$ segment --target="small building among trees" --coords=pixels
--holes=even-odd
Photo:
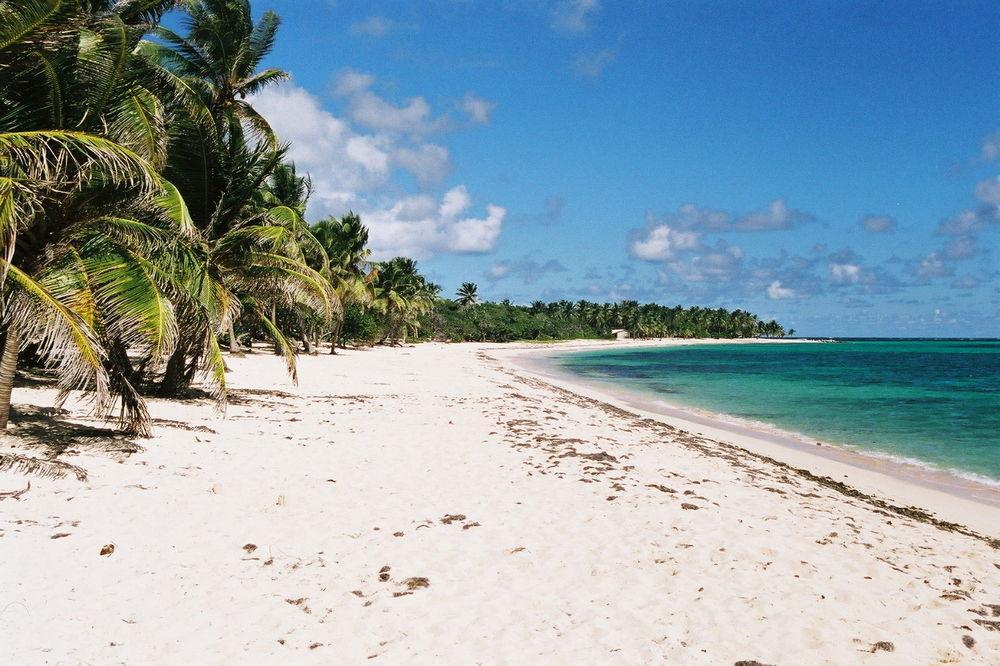
[[[611,334],[615,337],[616,340],[622,340],[629,339],[630,335],[627,329],[620,328],[616,328],[611,330]]]

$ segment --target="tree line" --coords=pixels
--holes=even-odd
[[[289,77],[283,69],[261,66],[274,45],[281,19],[269,10],[254,22],[249,0],[0,0],[0,429],[7,426],[13,382],[18,368],[46,367],[57,376],[62,401],[72,390],[86,390],[97,414],[115,417],[123,430],[148,436],[150,420],[144,395],[181,396],[202,376],[217,400],[226,400],[225,348],[235,355],[247,351],[254,341],[267,340],[295,378],[297,352],[315,352],[320,345],[399,343],[416,337],[458,340],[500,340],[606,336],[610,327],[628,327],[634,335],[780,335],[783,331],[746,313],[625,303],[476,304],[475,288],[451,302],[407,257],[373,262],[364,223],[355,213],[308,223],[305,210],[313,187],[288,158],[289,148],[252,104],[253,96]],[[175,32],[160,22],[168,11],[179,12],[181,29]]]
[[[428,337],[454,341],[470,340],[477,341],[550,340],[611,337],[611,330],[624,328],[632,338],[727,338],[782,337],[795,334],[793,330],[787,332],[776,320],[764,321],[754,314],[740,309],[668,306],[651,303],[642,304],[633,300],[600,303],[585,300],[548,302],[536,301],[528,305],[515,305],[509,301],[479,303],[477,284],[463,282],[454,300],[440,300],[434,310],[423,316],[423,330]]]
[[[406,258],[378,263],[368,262],[367,232],[354,214],[309,225],[304,218],[311,185],[287,158],[289,148],[251,104],[252,96],[288,77],[285,71],[260,65],[274,46],[280,19],[270,10],[254,22],[249,0],[0,0],[0,350],[0,428],[8,423],[12,383],[18,366],[45,365],[57,374],[62,399],[73,389],[86,389],[100,415],[115,410],[122,429],[148,435],[149,421],[143,394],[178,396],[204,375],[219,401],[227,395],[223,345],[238,353],[250,338],[268,338],[295,376],[296,341],[308,347],[320,337],[337,339],[345,321],[345,307],[375,312],[388,340],[413,329],[416,316],[431,306],[437,292]],[[160,22],[168,11],[179,10],[183,29],[175,32]]]

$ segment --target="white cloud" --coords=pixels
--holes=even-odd
[[[672,261],[667,265],[676,275],[686,282],[695,283],[711,283],[717,285],[731,282],[739,276],[742,270],[744,253],[740,247],[719,242],[715,248],[690,257],[687,261]]]
[[[340,215],[351,209],[359,213],[370,230],[370,243],[376,256],[382,258],[398,255],[426,258],[438,253],[485,253],[495,248],[507,210],[496,204],[488,204],[483,215],[470,214],[473,204],[471,195],[462,184],[451,188],[439,198],[425,193],[399,198],[393,176],[399,169],[408,172],[422,188],[441,183],[451,169],[448,149],[417,136],[390,131],[363,131],[351,122],[324,110],[313,95],[291,82],[267,89],[252,99],[255,108],[267,118],[280,137],[291,144],[289,158],[313,179],[314,191],[310,204],[310,216]],[[368,90],[374,78],[351,71],[340,76],[339,85],[353,95]]]
[[[958,260],[971,258],[977,254],[976,241],[976,237],[971,235],[955,236],[944,248],[943,252],[946,258],[952,260]]]
[[[897,221],[892,217],[884,215],[867,215],[861,221],[862,226],[868,231],[874,233],[884,233],[894,231],[897,225]]]
[[[857,264],[845,263],[831,263],[829,267],[831,279],[835,284],[856,284],[861,280],[862,274],[861,266]]]
[[[943,260],[938,252],[933,252],[920,260],[915,272],[918,277],[925,278],[949,276],[953,274],[953,268]]]
[[[937,234],[956,236],[977,233],[985,229],[991,221],[991,211],[964,210],[952,217],[944,220],[938,225]],[[996,216],[992,216],[994,222]]]
[[[349,69],[340,72],[335,81],[334,90],[335,94],[343,96],[348,96],[358,92],[363,91],[371,87],[375,81],[375,77],[370,74]]]
[[[393,163],[403,168],[411,173],[421,185],[432,185],[443,181],[451,170],[451,162],[447,149],[435,144],[426,143],[413,147],[402,147],[395,150],[393,154]]]
[[[560,0],[553,11],[552,26],[559,30],[572,33],[581,33],[589,30],[591,20],[600,10],[600,0]]]
[[[439,252],[458,253],[485,253],[493,250],[501,232],[507,209],[493,204],[487,205],[485,217],[464,216],[473,204],[465,186],[458,186],[446,192],[439,203],[425,194],[405,198],[382,210],[363,210],[361,214],[370,231],[370,243],[375,259],[381,259],[399,255],[422,259]]]
[[[814,221],[816,217],[809,213],[788,207],[784,199],[775,199],[763,209],[737,217],[723,210],[703,208],[693,203],[686,203],[679,206],[676,212],[663,215],[661,222],[675,228],[696,230],[706,232],[722,232],[741,231],[746,232],[779,230]],[[651,213],[646,212],[647,226],[657,219]]]
[[[326,199],[347,205],[356,200],[358,192],[375,188],[385,183],[390,174],[389,170],[391,146],[389,142],[372,135],[357,134],[349,123],[325,111],[314,96],[290,82],[267,89],[251,100],[258,112],[265,116],[280,137],[291,144],[289,157],[312,176],[318,199]]]
[[[399,106],[384,99],[371,90],[376,79],[371,75],[353,70],[345,70],[337,76],[333,89],[337,95],[346,98],[351,119],[361,125],[378,131],[419,135],[432,133],[443,129],[447,123],[447,118],[443,117],[432,118],[431,107],[424,97],[418,96],[408,99],[403,105]]]
[[[267,89],[253,98],[254,107],[266,117],[282,139],[291,143],[290,158],[312,174],[318,199],[329,198],[343,202],[347,193],[376,189],[388,181],[393,167],[399,167],[409,172],[422,185],[440,183],[451,169],[448,149],[436,144],[383,133],[360,133],[348,122],[324,110],[313,95],[289,82]]]
[[[366,20],[353,23],[350,27],[351,34],[372,37],[383,37],[395,28],[395,22],[383,16],[376,15],[370,17]]]
[[[487,272],[486,276],[490,281],[495,282],[510,277],[517,277],[525,284],[533,284],[537,282],[546,274],[566,272],[568,270],[558,260],[552,259],[542,262],[536,260],[529,257],[525,257],[519,260],[505,260],[493,263]]]
[[[629,248],[632,256],[643,261],[664,261],[673,258],[677,252],[698,248],[699,238],[697,233],[689,231],[680,231],[664,224],[648,227],[634,235]]]
[[[815,218],[810,214],[789,208],[783,199],[774,199],[767,208],[750,213],[736,220],[734,227],[739,230],[751,231],[764,230],[786,229],[801,223],[812,222]]]
[[[724,211],[698,207],[695,203],[686,203],[679,207],[677,213],[673,214],[670,218],[676,226],[695,229],[702,229],[708,231],[720,231],[729,229],[732,217]]]
[[[478,97],[471,92],[466,94],[458,107],[465,112],[474,123],[481,124],[488,123],[491,115],[496,105],[495,103]]]
[[[596,79],[603,75],[604,71],[617,59],[617,50],[609,48],[591,52],[584,52],[577,54],[573,62],[573,70],[577,75],[587,78]]]
[[[352,119],[359,124],[375,129],[396,132],[425,133],[432,132],[435,128],[430,116],[430,106],[423,97],[413,97],[403,106],[395,106],[368,90],[352,95],[349,108]]]
[[[975,194],[976,198],[985,203],[995,206],[1000,206],[1000,174],[983,180],[978,183],[975,189]]]
[[[796,297],[796,292],[792,289],[784,287],[780,280],[775,280],[766,288],[766,294],[769,299],[775,300],[790,299]]]
[[[449,219],[454,218],[467,210],[471,205],[471,199],[465,187],[460,186],[450,189],[444,196],[440,205],[439,210],[441,217]]]
[[[966,275],[956,278],[952,283],[952,287],[964,290],[972,289],[978,286],[981,282],[974,276],[970,275]]]
[[[1000,157],[1000,132],[989,135],[984,138],[981,150],[982,160],[988,163],[993,161]]]
[[[487,253],[494,249],[502,229],[502,222],[506,215],[506,208],[489,203],[487,207],[487,217],[482,219],[467,218],[456,221],[447,230],[446,241],[442,249],[454,253]]]
[[[507,261],[502,262],[496,262],[491,265],[487,273],[487,277],[492,280],[499,280],[508,276],[512,269],[512,264]]]

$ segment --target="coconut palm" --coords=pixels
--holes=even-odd
[[[199,370],[206,369],[217,384],[225,382],[217,336],[226,331],[237,349],[232,323],[238,316],[262,327],[275,342],[275,350],[285,357],[290,373],[295,377],[295,349],[279,326],[277,314],[288,310],[301,319],[310,310],[328,319],[337,307],[336,295],[320,270],[307,264],[310,256],[323,256],[302,217],[309,188],[284,161],[286,148],[279,145],[267,123],[244,98],[287,76],[277,69],[256,70],[273,45],[279,19],[270,11],[254,26],[247,0],[191,0],[186,3],[188,34],[183,37],[163,27],[156,32],[164,43],[146,43],[141,50],[172,102],[165,174],[183,194],[200,235],[194,271],[186,279],[188,299],[177,309],[183,335],[167,364],[159,391],[172,396],[189,386]]]
[[[478,302],[478,286],[474,283],[468,282],[464,282],[457,291],[456,296],[457,302],[463,307],[470,307]]]
[[[200,231],[193,271],[187,278],[189,297],[181,311],[183,335],[168,363],[159,391],[171,396],[188,387],[200,369],[206,367],[217,380],[220,376],[217,336],[228,329],[236,316],[247,317],[264,328],[274,341],[277,350],[285,358],[290,374],[296,378],[295,348],[280,329],[274,313],[280,309],[295,311],[304,308],[329,319],[337,308],[337,297],[327,279],[307,262],[309,257],[323,254],[298,211],[281,204],[271,206],[261,191],[284,158],[284,148],[273,149],[265,144],[248,145],[240,133],[230,135],[228,148],[199,153],[212,159],[205,161],[191,160],[192,154],[179,151],[176,162],[168,161],[167,174],[187,170],[177,179],[193,189],[192,210],[208,211],[207,217],[193,219]]]
[[[281,19],[272,11],[265,12],[257,23],[253,22],[249,0],[187,0],[183,3],[187,13],[184,22],[187,32],[186,37],[162,26],[155,31],[164,44],[150,43],[145,46],[145,53],[154,61],[160,64],[177,87],[178,92],[190,104],[196,102],[206,108],[214,123],[216,134],[222,136],[229,132],[240,132],[245,125],[258,137],[276,146],[277,140],[269,123],[245,99],[286,78],[289,74],[277,68],[257,69],[273,47]]]
[[[329,262],[328,275],[344,308],[352,304],[364,306],[372,301],[372,285],[376,274],[368,259],[371,253],[367,246],[369,232],[357,214],[350,212],[340,218],[330,217],[313,224],[311,230],[319,243],[325,249]],[[338,317],[331,324],[331,354],[335,354],[339,343],[343,325],[343,317]]]
[[[0,367],[0,425],[7,425],[10,390],[20,351],[28,344],[59,371],[63,398],[71,388],[91,389],[97,411],[106,412],[114,394],[122,399],[121,423],[143,435],[149,422],[132,380],[131,363],[123,347],[136,347],[155,364],[172,343],[175,330],[165,281],[155,260],[163,247],[175,243],[185,220],[183,200],[155,171],[163,156],[162,105],[144,84],[144,64],[132,55],[135,44],[170,2],[65,2],[0,2],[0,254],[3,258],[3,302],[0,317],[4,351]]]
[[[438,297],[441,287],[427,281],[418,271],[414,260],[402,257],[397,258],[377,264],[373,288],[375,308],[385,316],[387,325],[380,344],[387,342],[395,345],[400,341],[405,342],[408,333],[419,331],[419,316],[431,310]]]

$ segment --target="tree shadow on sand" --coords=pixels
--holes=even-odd
[[[144,450],[133,439],[120,431],[107,427],[97,427],[68,420],[64,417],[70,412],[56,408],[45,408],[32,405],[18,405],[12,411],[11,426],[6,433],[0,435],[0,444],[9,451],[0,452],[0,470],[34,475],[46,478],[63,478],[74,476],[81,481],[87,480],[87,472],[83,468],[58,459],[65,454],[93,453],[109,456],[121,462],[132,454]]]

